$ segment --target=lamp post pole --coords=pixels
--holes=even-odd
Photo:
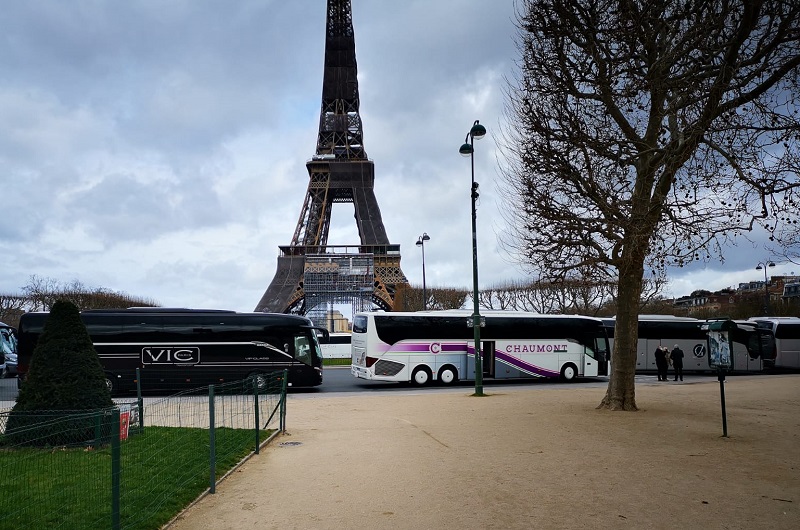
[[[486,133],[486,129],[476,119],[473,125],[465,137],[465,141],[459,150],[462,155],[470,157],[471,165],[471,215],[473,274],[473,306],[472,325],[474,332],[475,362],[475,396],[483,396],[483,374],[480,332],[481,318],[479,312],[478,265],[477,250],[476,207],[476,201],[479,195],[478,190],[479,185],[475,182],[474,169],[474,139],[481,139]]]
[[[425,255],[424,246],[425,242],[431,240],[427,233],[424,232],[418,239],[416,245],[421,247],[422,251],[422,262],[423,284],[423,310],[427,310],[427,298],[426,285],[425,262]]]
[[[767,268],[770,267],[775,267],[775,263],[769,260],[765,260],[764,262],[759,262],[757,265],[756,270],[761,270],[763,267],[765,280],[764,284],[765,298],[764,312],[764,316],[769,316],[770,311],[769,304],[769,294],[768,287]]]

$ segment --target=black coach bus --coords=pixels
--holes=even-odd
[[[108,387],[113,393],[128,392],[136,389],[136,368],[140,369],[142,387],[146,390],[178,390],[237,380],[270,372],[288,370],[288,384],[292,386],[316,386],[322,383],[322,357],[317,334],[327,337],[327,330],[315,327],[309,319],[296,315],[265,313],[239,313],[234,311],[161,308],[130,308],[110,310],[85,310],[79,315],[86,326],[106,375]],[[19,385],[24,384],[35,347],[49,313],[32,311],[21,316],[18,332]]]

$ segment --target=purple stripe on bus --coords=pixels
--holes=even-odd
[[[407,352],[426,352],[430,351],[430,344],[408,343],[400,343],[395,345],[399,350]]]
[[[520,359],[509,355],[499,350],[495,350],[495,357],[504,361],[522,370],[539,375],[551,377],[560,375],[559,372],[547,369],[525,362]]]
[[[499,350],[495,350],[495,358],[502,360],[523,371],[537,375],[549,377],[560,376],[559,372],[539,367],[523,361],[507,354]],[[474,356],[475,354],[475,350],[473,346],[468,346],[467,351],[468,354]]]
[[[407,343],[404,342],[393,345],[389,350],[396,353],[405,352],[431,352],[431,343]],[[442,352],[462,352],[466,351],[466,344],[462,343],[439,343]]]

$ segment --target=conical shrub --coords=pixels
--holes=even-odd
[[[27,378],[19,393],[16,403],[9,416],[6,431],[7,440],[15,444],[40,445],[66,445],[91,442],[98,439],[98,435],[109,430],[110,414],[102,413],[98,416],[86,413],[93,411],[101,411],[114,407],[99,359],[87,330],[75,305],[67,301],[57,301],[52,308],[33,353]]]

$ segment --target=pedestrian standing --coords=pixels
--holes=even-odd
[[[658,381],[667,381],[668,362],[667,357],[668,349],[663,346],[658,346],[655,351],[654,355],[657,368],[658,376]]]
[[[678,379],[683,382],[683,363],[684,353],[679,346],[675,344],[673,349],[670,353],[670,358],[675,371],[674,381],[678,381]]]

